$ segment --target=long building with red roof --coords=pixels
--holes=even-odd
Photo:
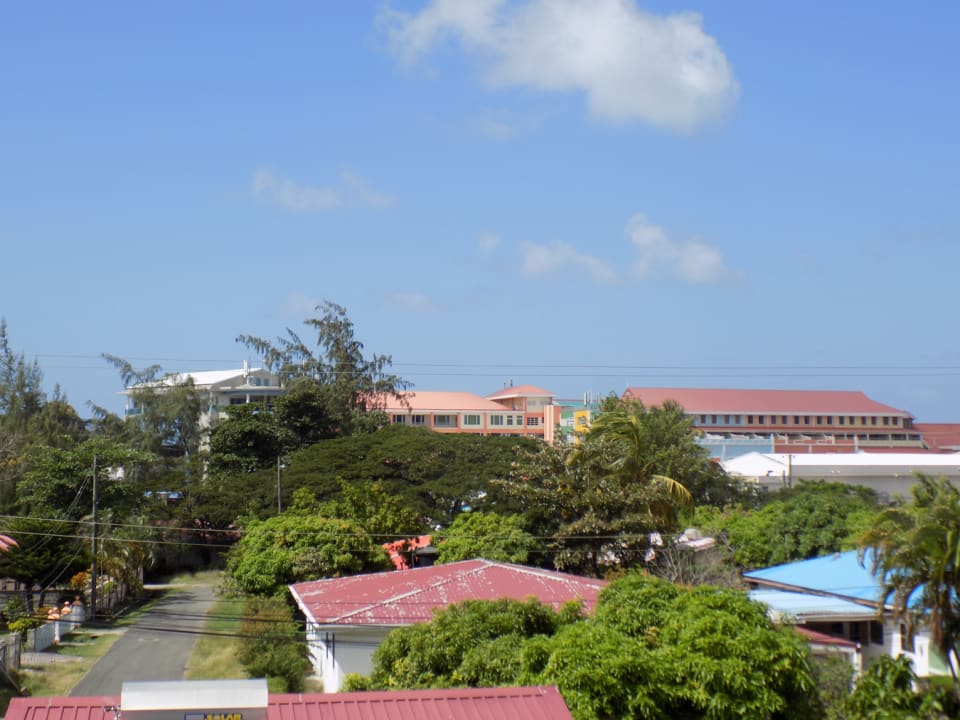
[[[768,390],[732,389],[656,388],[628,387],[623,398],[639,400],[649,407],[671,402],[679,404],[697,429],[719,441],[734,439],[771,439],[771,445],[767,452],[851,451],[856,449],[907,448],[924,449],[923,435],[914,425],[913,416],[908,412],[878,402],[857,391]]]

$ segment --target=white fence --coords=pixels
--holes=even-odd
[[[85,606],[79,605],[72,609],[70,613],[61,619],[48,621],[42,626],[28,631],[25,645],[25,649],[32,652],[42,652],[51,646],[60,642],[62,638],[69,634],[85,621]]]

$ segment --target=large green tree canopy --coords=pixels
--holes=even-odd
[[[594,616],[586,619],[565,611],[558,615],[532,602],[501,601],[493,603],[472,602],[442,610],[430,624],[396,630],[377,652],[371,678],[351,680],[353,687],[382,688],[556,684],[577,720],[617,718],[708,718],[719,720],[746,718],[816,718],[819,712],[806,642],[790,629],[774,626],[762,606],[750,601],[744,593],[707,586],[689,589],[633,572],[612,583],[602,593]]]

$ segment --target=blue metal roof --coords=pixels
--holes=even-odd
[[[876,609],[836,597],[812,595],[802,593],[763,588],[750,591],[749,596],[752,600],[762,603],[776,613],[787,616],[801,623],[820,620],[825,621],[845,619],[866,620],[876,619]]]
[[[824,593],[876,603],[882,599],[881,584],[871,570],[871,555],[868,550],[861,565],[857,551],[851,551],[747,572],[742,575],[748,581],[755,581],[764,585],[774,585],[794,589]]]

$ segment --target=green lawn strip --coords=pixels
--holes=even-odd
[[[240,645],[238,636],[243,618],[244,604],[243,599],[231,598],[222,598],[216,603],[208,614],[204,630],[205,634],[200,636],[195,644],[185,672],[185,679],[243,679],[249,677],[237,658],[237,651]]]

